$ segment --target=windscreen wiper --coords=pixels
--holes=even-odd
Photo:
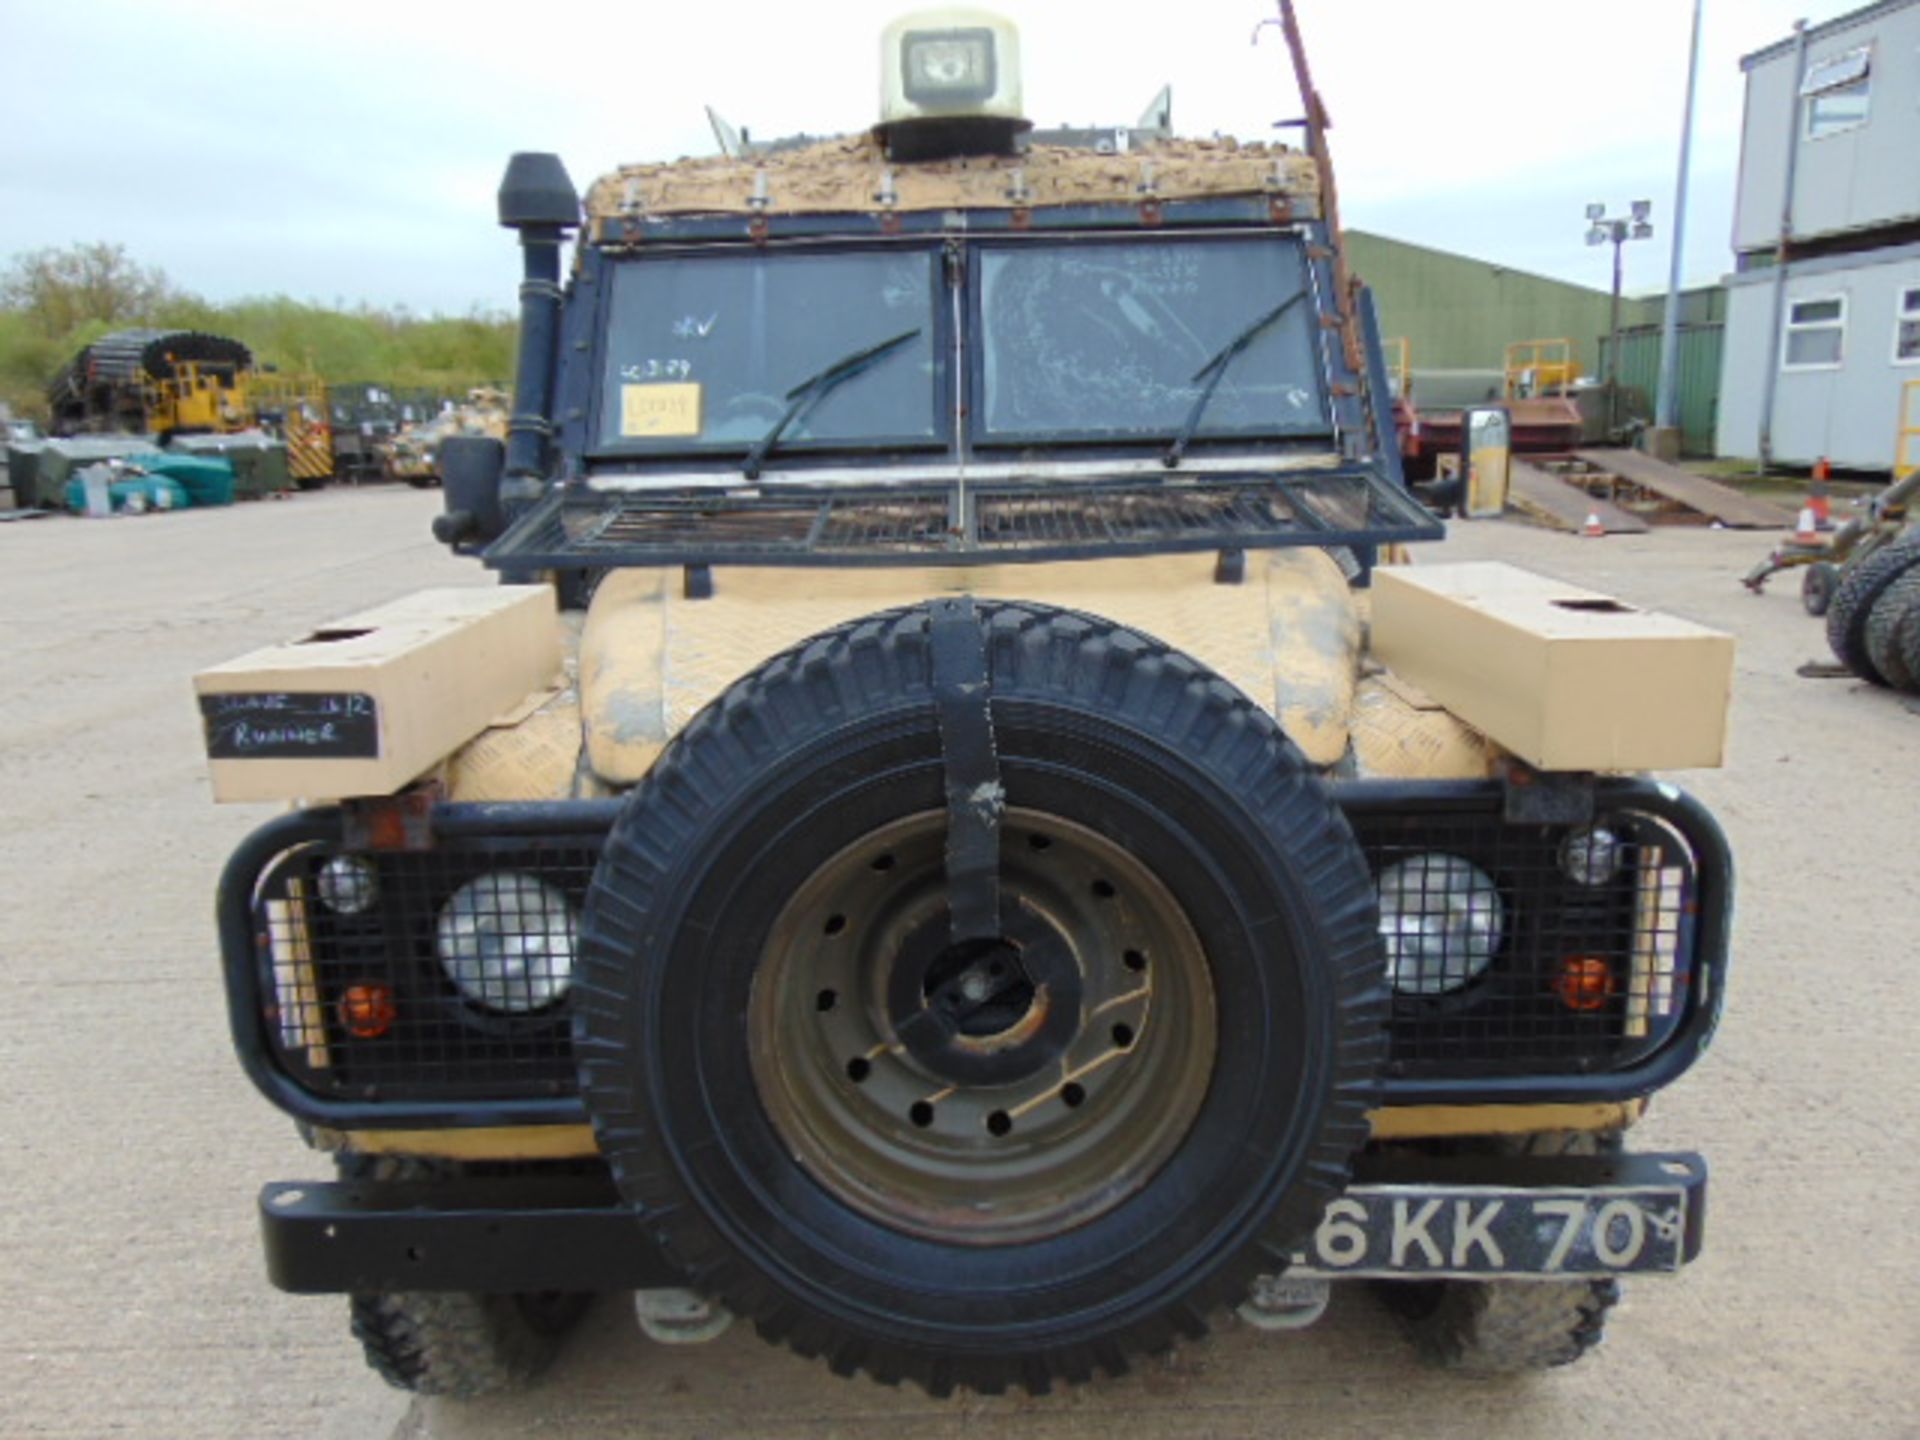
[[[1265,330],[1277,321],[1307,294],[1303,288],[1252,322],[1210,358],[1191,378],[1190,383],[1207,382],[1193,403],[1182,425],[1163,456],[1163,464],[1168,468],[1176,468],[1196,432],[1206,409],[1229,365],[1241,353]]]
[[[859,373],[921,334],[921,329],[917,327],[843,357],[800,383],[786,393],[789,405],[770,430],[757,441],[748,452],[743,463],[743,476],[749,480],[756,479],[761,472],[763,461],[788,427],[801,413],[822,398],[841,382]]]

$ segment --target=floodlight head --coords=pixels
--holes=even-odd
[[[1631,238],[1635,240],[1642,240],[1651,238],[1654,233],[1654,228],[1650,223],[1638,222],[1632,227]]]
[[[1638,200],[1631,203],[1631,216],[1635,222],[1644,223],[1650,219],[1652,204],[1651,200]]]
[[[1018,31],[1009,21],[985,10],[960,8],[919,11],[892,22],[882,33],[882,113],[878,130],[895,160],[927,159],[970,154],[1013,154],[1018,147],[1018,137],[1032,126],[1022,115]]]
[[[1589,221],[1598,222],[1604,217],[1606,206],[1602,203],[1591,203],[1586,207],[1585,216]]]
[[[1587,232],[1586,241],[1589,246],[1599,246],[1607,243],[1610,234],[1605,227],[1596,225]]]

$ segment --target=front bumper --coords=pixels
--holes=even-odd
[[[1288,1269],[1290,1273],[1325,1279],[1564,1279],[1674,1273],[1701,1252],[1707,1173],[1700,1156],[1682,1153],[1544,1157],[1362,1156],[1350,1186]],[[685,1286],[688,1280],[655,1245],[602,1173],[430,1182],[273,1183],[262,1189],[260,1207],[269,1278],[278,1288],[295,1293],[614,1291]]]

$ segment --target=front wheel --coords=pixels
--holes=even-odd
[[[1418,1351],[1431,1363],[1466,1374],[1490,1376],[1521,1374],[1575,1363],[1601,1342],[1608,1314],[1619,1301],[1619,1283],[1609,1278],[1562,1281],[1526,1280],[1407,1282],[1383,1282],[1379,1287],[1389,1307],[1399,1315]],[[1536,1135],[1461,1142],[1468,1151],[1509,1155],[1595,1154],[1618,1148],[1617,1133],[1545,1132]]]
[[[1312,1231],[1364,1137],[1383,1045],[1384,984],[1370,874],[1340,810],[1266,714],[1196,662],[1110,622],[1036,605],[991,604],[977,611],[1004,814],[998,831],[999,933],[955,942],[945,872],[949,817],[931,658],[934,606],[874,616],[816,638],[750,674],[687,726],[630,799],[610,837],[585,910],[576,1035],[584,1093],[621,1193],[698,1289],[793,1349],[890,1382],[909,1378],[934,1393],[1076,1382],[1197,1334]]]
[[[470,1398],[519,1389],[550,1364],[562,1337],[585,1307],[585,1296],[485,1295],[461,1292],[355,1294],[350,1299],[351,1328],[370,1366],[393,1387],[427,1396]]]
[[[369,1366],[393,1387],[429,1397],[469,1398],[519,1389],[543,1371],[557,1353],[561,1340],[588,1307],[591,1296],[566,1293],[484,1294],[465,1292],[381,1292],[350,1295],[350,1326]],[[417,1181],[451,1177],[461,1168],[451,1163],[404,1157],[344,1155],[337,1158],[338,1173],[346,1180]]]

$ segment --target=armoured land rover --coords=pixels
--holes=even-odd
[[[1430,1357],[1474,1371],[1511,1371],[1572,1362],[1598,1339],[1622,1275],[1677,1272],[1699,1249],[1706,1172],[1698,1155],[1627,1152],[1624,1131],[1703,1051],[1724,993],[1732,865],[1715,821],[1679,789],[1625,772],[1691,764],[1633,740],[1646,718],[1637,645],[1592,638],[1575,666],[1519,681],[1503,647],[1559,633],[1502,612],[1507,583],[1437,589],[1404,549],[1441,531],[1402,482],[1372,299],[1344,270],[1319,102],[1287,6],[1280,15],[1307,110],[1305,148],[1172,138],[1160,113],[1130,130],[1034,134],[1020,116],[1015,32],[979,11],[913,15],[883,37],[885,120],[873,133],[621,169],[580,199],[555,156],[515,155],[498,199],[524,250],[521,349],[509,436],[447,441],[439,537],[507,582],[365,615],[200,682],[217,794],[312,801],[265,824],[230,859],[217,902],[234,1043],[250,1078],[338,1163],[336,1181],[270,1183],[259,1202],[270,1278],[289,1292],[349,1294],[353,1328],[380,1374],[418,1392],[467,1395],[526,1379],[595,1292],[631,1292],[650,1336],[697,1341],[735,1319],[840,1371],[947,1392],[1073,1383],[1202,1335],[1218,1315],[1278,1330],[1315,1319],[1336,1280],[1380,1284]],[[1529,740],[1514,719],[1544,686],[1604,679]],[[1568,625],[1638,614],[1604,598],[1555,601]],[[1557,745],[1598,715],[1601,748]]]

